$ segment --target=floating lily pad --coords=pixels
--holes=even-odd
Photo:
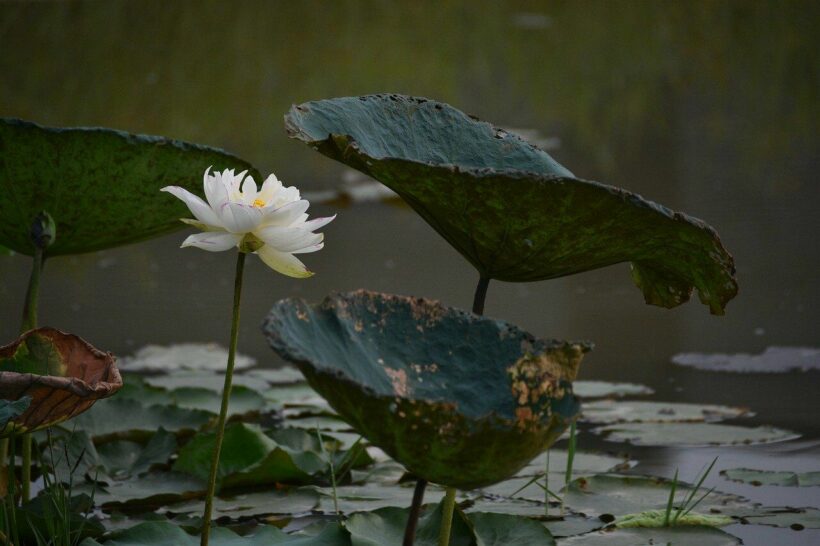
[[[145,346],[132,355],[121,359],[120,368],[126,371],[149,371],[166,373],[182,369],[187,370],[221,372],[227,368],[228,353],[226,349],[215,343],[181,343],[168,346],[152,345]],[[237,354],[235,358],[235,370],[239,371],[254,366],[256,362],[252,357]]]
[[[360,434],[408,468],[409,472],[433,482],[468,489],[489,485],[509,477],[552,443],[578,414],[578,403],[570,388],[583,354],[591,348],[585,343],[539,340],[511,325],[460,311],[428,300],[359,291],[329,296],[321,305],[311,306],[300,300],[279,301],[266,319],[265,330],[272,347],[282,356],[298,365],[312,386]]]
[[[258,491],[223,497],[215,497],[213,507],[213,515],[215,519],[226,517],[234,519],[267,515],[303,515],[317,507],[319,497],[318,493],[307,488],[303,488],[291,490],[280,490],[272,488],[264,491]],[[167,506],[165,511],[176,514],[190,514],[201,515],[204,510],[204,501],[199,500]]]
[[[289,366],[284,366],[279,368],[258,368],[250,370],[244,372],[244,375],[259,378],[273,385],[285,385],[301,383],[306,381],[302,373],[296,368]]]
[[[764,508],[757,514],[751,514],[745,515],[742,519],[745,523],[779,527],[790,528],[797,530],[801,530],[805,528],[812,529],[820,529],[820,509],[814,508]]]
[[[604,400],[584,403],[582,420],[592,423],[665,423],[688,422],[710,422],[736,418],[749,415],[750,411],[746,408],[715,405],[646,401],[619,401]]]
[[[224,375],[208,371],[185,371],[181,370],[170,374],[144,377],[144,383],[150,386],[170,390],[185,387],[192,387],[208,389],[221,395],[224,385]],[[266,382],[259,378],[243,374],[235,374],[233,378],[232,386],[242,386],[263,393],[269,386]]]
[[[354,514],[346,521],[346,528],[350,532],[352,543],[357,546],[378,546],[397,545],[401,544],[409,512],[407,509],[387,507],[370,512]],[[414,546],[438,546],[438,535],[442,517],[440,504],[425,511],[419,520],[416,532]],[[467,519],[457,507],[453,516],[450,542],[451,546],[470,546],[476,542]]]
[[[343,514],[350,514],[356,512],[371,511],[386,507],[405,507],[410,505],[413,497],[413,484],[396,484],[366,483],[362,485],[337,486],[335,491],[329,487],[310,487],[320,495],[317,511],[326,514],[335,514],[338,505],[338,511]],[[429,485],[425,494],[425,501],[431,503],[438,503],[444,497],[444,489],[435,486]]]
[[[638,513],[619,516],[614,523],[617,528],[658,528],[667,526],[667,509],[655,509],[653,510],[646,510]],[[719,514],[704,514],[699,512],[691,511],[688,513],[682,513],[674,519],[674,526],[697,526],[720,527],[726,526],[735,522],[730,516]]]
[[[310,483],[314,477],[330,471],[329,451],[323,448],[313,434],[297,429],[275,431],[268,435],[258,426],[244,423],[236,423],[226,427],[217,476],[221,488],[228,488],[279,483]],[[209,476],[215,433],[199,434],[181,449],[173,468],[205,480]],[[357,445],[356,452],[351,455],[350,465],[360,467],[372,463],[363,447]],[[336,450],[334,460],[337,477],[341,477],[344,472],[341,467],[347,459],[347,452]]]
[[[610,528],[592,533],[570,537],[560,541],[560,546],[629,546],[657,544],[661,545],[733,546],[743,544],[738,538],[718,529],[710,527],[672,527],[668,528],[636,528],[624,529]]]
[[[215,414],[219,414],[221,403],[221,396],[212,390],[199,387],[181,387],[173,390],[169,394],[173,404],[179,407],[206,411]],[[230,403],[228,409],[229,415],[242,415],[263,410],[266,406],[266,400],[255,391],[240,385],[231,389]]]
[[[95,503],[107,510],[115,508],[134,510],[151,508],[202,496],[206,490],[206,481],[178,472],[153,472],[139,477],[133,477],[127,480],[114,481],[104,485],[96,484],[94,492]]]
[[[179,218],[189,214],[182,201],[162,198],[159,189],[169,185],[181,186],[201,195],[203,174],[210,165],[217,170],[232,168],[239,171],[248,170],[260,181],[259,173],[248,163],[220,150],[159,137],[131,134],[104,128],[47,128],[23,120],[0,118],[0,147],[3,151],[0,172],[0,244],[23,254],[33,253],[29,230],[33,219],[42,210],[48,211],[56,222],[59,236],[48,250],[49,255],[73,254],[93,251],[143,240],[182,228]]]
[[[672,362],[678,365],[709,371],[716,371],[746,373],[782,373],[794,371],[806,371],[820,369],[820,349],[808,347],[769,347],[762,354],[754,355],[744,353],[734,354],[725,354],[681,353],[672,357]]]
[[[666,509],[671,489],[671,481],[659,478],[610,474],[601,474],[575,480],[564,490],[563,499],[568,507],[575,512],[591,516],[599,516],[607,514],[617,517],[653,509]],[[741,497],[712,491],[706,495],[698,505],[698,511],[706,513],[713,509],[721,511],[728,509],[741,510],[745,513],[753,513],[756,508]],[[676,488],[676,503],[682,502],[693,488],[687,484],[679,481]]]
[[[25,396],[31,399],[26,409],[17,416],[10,416],[6,426],[0,435],[9,435],[13,429],[17,432],[29,432],[59,423],[85,412],[98,400],[113,395],[122,385],[122,380],[116,366],[113,355],[98,350],[80,337],[51,328],[41,328],[27,332],[10,344],[0,347],[0,399],[15,401]]]
[[[209,544],[216,546],[266,546],[273,545],[296,546],[350,546],[348,535],[339,524],[329,524],[317,536],[289,535],[272,526],[261,526],[254,529],[250,534],[243,537],[226,528],[214,527],[211,532]],[[101,543],[91,539],[84,541],[81,546],[152,546],[198,546],[201,538],[189,534],[173,523],[156,521],[141,523],[131,528],[116,532]]]
[[[619,397],[641,395],[650,395],[654,393],[654,390],[647,386],[633,383],[617,383],[602,381],[577,381],[573,384],[575,394],[582,399],[591,398],[596,398]]]
[[[135,400],[115,398],[100,402],[91,410],[72,421],[71,427],[83,430],[97,441],[112,439],[147,439],[161,428],[178,433],[196,431],[213,419],[213,415],[208,412],[169,406],[151,405],[145,406]]]
[[[687,446],[752,444],[778,442],[798,438],[799,434],[794,432],[769,426],[745,427],[719,424],[697,423],[628,423],[603,426],[593,430],[597,433],[603,435],[607,441],[632,443],[636,445]]]
[[[0,431],[5,431],[7,425],[10,420],[19,416],[27,410],[31,403],[32,399],[30,396],[23,396],[18,399],[13,401],[7,400],[0,400]]]
[[[288,133],[323,154],[371,176],[395,191],[485,277],[508,281],[534,281],[561,277],[622,262],[632,262],[632,278],[643,291],[646,302],[671,308],[687,301],[694,287],[713,314],[722,314],[725,306],[737,293],[733,261],[713,229],[699,220],[671,210],[622,189],[577,178],[546,153],[516,136],[472,117],[448,105],[425,99],[392,94],[339,98],[310,102],[293,107],[284,119]]]
[[[631,465],[629,459],[624,456],[615,456],[606,454],[583,451],[575,451],[573,458],[573,474],[578,475],[594,474],[627,468]],[[519,476],[531,476],[543,473],[546,467],[546,460],[549,455],[550,471],[564,475],[567,466],[568,454],[567,450],[550,449],[548,455],[546,451],[540,454],[516,475]]]
[[[759,470],[743,468],[721,470],[720,474],[729,480],[749,484],[756,486],[768,485],[783,486],[798,486],[803,487],[820,485],[820,472],[813,472],[799,473],[788,471],[779,471]]]

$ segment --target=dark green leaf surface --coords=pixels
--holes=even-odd
[[[713,229],[698,219],[673,211],[620,188],[579,179],[544,152],[515,136],[440,102],[394,94],[339,98],[305,103],[292,108],[284,121],[291,137],[299,139],[325,155],[366,173],[397,192],[484,276],[505,281],[525,282],[556,278],[623,262],[632,262],[632,277],[649,303],[671,308],[688,300],[694,287],[699,291],[700,300],[716,314],[723,314],[726,303],[737,294],[733,261]]]
[[[0,431],[4,431],[9,421],[25,412],[28,408],[32,400],[31,396],[24,396],[19,399],[14,401],[6,400],[0,400]]]
[[[41,210],[48,211],[57,223],[57,239],[48,250],[49,255],[75,254],[108,248],[146,239],[185,227],[179,221],[179,217],[189,217],[190,213],[181,201],[158,191],[164,186],[177,185],[201,195],[203,173],[210,165],[216,170],[232,168],[238,171],[247,170],[259,181],[259,175],[250,164],[221,150],[153,136],[137,135],[104,128],[50,128],[15,119],[1,119],[0,124],[0,244],[20,253],[31,254],[33,250],[28,231],[34,218]]]
[[[330,465],[314,436],[306,431],[296,429],[274,433],[274,439],[265,434],[258,425],[238,423],[226,427],[217,476],[222,487],[236,487],[280,483],[309,483],[314,476],[328,471]],[[174,469],[204,479],[208,479],[215,437],[214,433],[199,434],[180,450]],[[368,458],[360,458],[359,465],[366,465],[372,461]]]
[[[299,365],[311,385],[360,434],[408,468],[413,473],[436,483],[468,489],[489,485],[512,475],[555,440],[577,414],[579,405],[570,388],[582,356],[590,348],[588,344],[539,340],[511,325],[459,311],[428,300],[359,291],[329,296],[321,305],[311,306],[300,300],[278,301],[264,325],[271,346],[283,357]]]

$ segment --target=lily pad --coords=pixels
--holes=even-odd
[[[0,431],[4,431],[7,425],[10,420],[19,416],[26,411],[31,403],[32,399],[30,396],[23,396],[18,399],[13,401],[7,400],[0,400]]]
[[[559,542],[559,546],[629,546],[658,544],[677,545],[720,546],[736,546],[742,544],[740,539],[713,527],[671,527],[667,528],[634,528],[624,529],[610,528],[595,532],[563,539]]]
[[[169,392],[173,405],[184,408],[202,410],[215,414],[219,414],[221,403],[221,395],[209,389],[198,387],[181,387]],[[255,391],[241,385],[231,388],[230,404],[228,409],[229,415],[242,415],[263,410],[266,406],[266,400]]]
[[[323,154],[367,174],[394,190],[485,277],[514,282],[536,281],[570,275],[622,262],[632,262],[632,276],[648,303],[671,308],[687,301],[696,287],[701,300],[715,314],[723,314],[725,305],[738,293],[732,257],[723,247],[715,231],[702,221],[671,210],[623,189],[579,179],[545,152],[518,137],[437,101],[394,94],[382,94],[307,102],[292,108],[284,120],[289,134]]]
[[[387,507],[370,512],[355,514],[348,519],[345,526],[350,533],[352,544],[356,546],[384,546],[401,544],[409,512],[407,509]],[[419,519],[414,546],[435,546],[439,544],[438,537],[442,516],[441,504],[428,509]],[[450,543],[453,546],[470,546],[476,542],[467,519],[457,507],[453,515]]]
[[[112,354],[100,351],[81,338],[52,328],[41,328],[27,332],[10,344],[0,347],[0,399],[15,401],[25,396],[32,398],[27,408],[19,415],[10,417],[5,428],[0,432],[3,436],[10,434],[13,428],[15,432],[29,432],[57,424],[85,412],[98,400],[113,395],[123,384]]]
[[[574,480],[564,491],[563,500],[568,507],[575,512],[591,516],[599,516],[607,514],[617,517],[653,509],[666,509],[671,489],[671,482],[664,479],[651,477],[610,474],[602,474]],[[755,507],[739,496],[715,492],[706,494],[698,506],[697,510],[706,513],[713,509],[721,512],[727,509],[741,510],[745,513],[754,513]],[[693,488],[687,484],[679,481],[676,488],[676,502],[682,502]]]
[[[115,398],[101,402],[90,411],[75,419],[70,425],[86,432],[97,441],[120,439],[144,440],[150,437],[160,428],[177,433],[194,432],[212,420],[214,416],[208,412],[171,406],[151,405],[145,406],[135,400]]]
[[[170,185],[181,186],[201,195],[203,174],[206,168],[248,170],[260,181],[259,173],[248,163],[221,150],[154,136],[138,135],[102,128],[51,128],[20,120],[0,118],[0,147],[3,151],[0,170],[0,244],[23,254],[33,254],[29,228],[35,215],[46,209],[56,221],[59,236],[48,250],[49,255],[73,254],[94,251],[142,240],[183,228],[178,219],[189,214],[181,200],[161,199],[160,188]]]
[[[783,441],[798,438],[800,434],[787,430],[769,426],[747,427],[720,424],[698,423],[629,423],[611,425],[595,428],[594,432],[603,435],[607,441],[629,443],[638,445],[678,446],[729,445],[766,443]]]
[[[599,424],[606,423],[667,423],[690,422],[710,422],[736,418],[749,415],[750,411],[746,408],[715,405],[709,405],[682,403],[645,401],[620,401],[602,400],[584,404],[582,419],[586,422]]]
[[[259,426],[243,423],[236,423],[226,427],[217,475],[221,488],[280,483],[309,483],[317,476],[326,474],[330,468],[328,456],[314,435],[305,431],[294,429],[273,432],[268,436]],[[199,434],[181,449],[173,468],[205,480],[209,476],[215,433]],[[349,464],[359,467],[372,463],[363,447],[358,446]],[[348,452],[335,451],[336,470],[342,473],[341,467]]]
[[[410,505],[413,497],[413,487],[411,483],[403,484],[365,483],[361,485],[337,486],[335,491],[330,487],[310,487],[320,495],[317,512],[328,514],[335,514],[337,510],[343,514],[375,510],[386,507],[405,507]],[[432,503],[438,503],[444,496],[444,489],[433,485],[429,485],[425,495],[425,501]]]
[[[226,528],[216,527],[211,530],[209,545],[218,546],[267,546],[272,545],[295,546],[350,546],[348,535],[340,525],[334,523],[326,526],[321,533],[315,536],[289,535],[273,526],[262,526],[255,529],[248,535],[243,537]],[[116,532],[101,543],[90,538],[85,541],[79,546],[162,546],[199,546],[200,538],[187,533],[179,527],[169,522],[152,521],[139,524],[126,530]]]
[[[725,354],[681,353],[672,357],[672,362],[678,365],[709,371],[715,371],[745,373],[782,373],[796,371],[806,371],[820,369],[820,349],[809,347],[769,347],[762,354],[754,355],[745,353],[733,354]]]
[[[273,385],[285,385],[303,383],[306,381],[302,373],[296,368],[289,366],[284,366],[279,368],[257,368],[250,370],[244,372],[244,375],[259,378]]]
[[[166,373],[182,369],[187,370],[221,372],[226,369],[228,354],[226,349],[215,343],[181,343],[167,346],[149,345],[142,348],[132,355],[121,359],[120,368],[125,371],[146,371]],[[235,370],[239,371],[254,366],[256,362],[253,358],[245,355],[237,354],[235,358]]]
[[[729,469],[723,470],[719,474],[732,481],[744,483],[756,486],[798,486],[803,487],[820,485],[820,471],[800,473],[789,471],[781,471],[759,470],[744,468]]]
[[[361,435],[408,468],[409,472],[433,482],[469,490],[508,478],[550,445],[578,414],[578,403],[570,388],[583,354],[590,349],[589,344],[539,340],[511,325],[450,308],[429,300],[360,291],[329,296],[321,305],[312,306],[300,300],[283,300],[277,303],[263,325],[271,346],[283,357],[298,365],[312,386]]]
[[[602,381],[576,381],[574,384],[574,391],[576,395],[582,399],[591,398],[598,398],[619,397],[641,395],[650,395],[654,393],[654,390],[647,386],[633,383],[617,383]]]
[[[139,509],[143,510],[202,496],[206,490],[206,481],[178,472],[152,472],[143,476],[112,482],[104,485],[96,484],[94,493],[95,503],[108,511],[115,508],[133,510]]]
[[[149,376],[144,378],[145,384],[154,387],[169,390],[185,387],[192,387],[208,389],[221,395],[224,385],[224,375],[208,371],[193,371],[181,370],[170,374]],[[243,374],[235,374],[233,378],[233,386],[243,386],[261,393],[268,388],[268,384],[259,378]]]
[[[748,514],[741,518],[743,522],[751,524],[763,525],[787,528],[791,528],[795,530],[801,530],[805,528],[814,529],[820,529],[820,509],[814,508],[784,508],[780,509],[768,507],[760,510],[758,514]]]
[[[316,508],[319,497],[318,493],[307,488],[288,490],[280,490],[272,488],[264,491],[258,491],[214,498],[213,515],[215,519],[226,517],[234,519],[267,515],[302,515]],[[201,515],[204,510],[204,501],[198,500],[166,506],[165,511],[175,514],[190,514]]]

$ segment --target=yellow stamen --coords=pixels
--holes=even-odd
[[[255,207],[259,207],[260,208],[265,206],[265,201],[260,199],[255,199],[253,203],[251,204]]]

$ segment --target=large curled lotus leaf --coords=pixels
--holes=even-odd
[[[395,191],[485,277],[518,283],[556,278],[624,262],[631,262],[633,280],[643,292],[647,303],[671,308],[687,301],[694,287],[713,314],[723,314],[726,303],[737,294],[733,260],[712,228],[700,220],[669,209],[623,189],[577,178],[543,151],[516,136],[440,102],[390,93],[315,101],[294,106],[284,118],[288,133],[321,153],[369,175]]]
[[[78,336],[47,327],[26,332],[13,342],[0,348],[0,399],[14,401],[27,397],[31,398],[30,405],[20,414],[10,418],[0,435],[6,436],[12,433],[30,432],[56,424],[76,416],[86,411],[98,400],[112,395],[123,385],[113,354],[100,351]]]
[[[584,353],[591,349],[587,343],[540,340],[510,324],[447,307],[430,300],[361,291],[332,295],[316,306],[294,298],[277,302],[263,326],[272,349],[301,368],[312,388],[325,397],[331,407],[361,435],[406,467],[413,474],[439,484],[467,490],[489,485],[510,477],[556,440],[578,414],[580,406],[570,387]]]
[[[46,210],[56,221],[57,239],[48,249],[49,256],[89,252],[139,241],[185,227],[178,218],[191,216],[183,202],[160,193],[160,188],[170,185],[182,186],[201,196],[203,172],[211,165],[216,171],[231,168],[239,171],[248,170],[259,182],[259,173],[248,163],[221,150],[155,136],[139,135],[103,128],[51,128],[16,119],[1,118],[0,126],[0,244],[23,254],[33,254],[29,231],[33,220],[40,211]]]

